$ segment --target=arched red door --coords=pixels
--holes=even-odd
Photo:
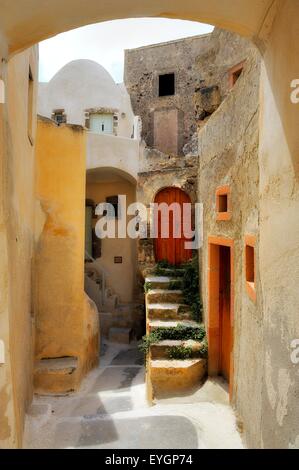
[[[159,261],[166,260],[173,265],[179,265],[187,261],[192,258],[192,250],[184,248],[186,241],[191,241],[192,236],[190,224],[185,225],[185,231],[184,229],[183,216],[184,204],[188,204],[191,209],[191,202],[190,198],[185,192],[178,188],[170,187],[162,190],[156,195],[155,202],[156,203],[154,220],[158,226],[156,232],[157,235],[155,239],[155,257],[157,262]],[[169,211],[169,218],[163,211],[159,210],[157,205],[171,206],[174,203],[176,203],[177,211]]]

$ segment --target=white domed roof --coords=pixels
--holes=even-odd
[[[44,84],[40,87],[39,106],[39,114],[50,117],[54,109],[64,109],[69,116],[69,121],[73,124],[82,124],[82,117],[79,123],[75,110],[82,115],[82,111],[95,108],[116,109],[120,109],[122,101],[122,90],[114,81],[106,69],[96,62],[86,59],[73,61],[64,66],[51,80],[48,84]]]

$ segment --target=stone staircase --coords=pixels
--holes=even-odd
[[[94,261],[85,263],[85,290],[87,294],[96,304],[99,314],[101,336],[112,342],[124,344],[129,344],[135,337],[140,338],[143,333],[144,320],[138,312],[140,304],[134,302],[126,304],[121,304],[118,296],[111,287],[107,285],[109,280],[107,274],[101,270],[95,260]]]
[[[200,353],[203,345],[201,341],[185,338],[183,339],[166,339],[150,344],[149,353],[147,357],[147,377],[148,395],[150,402],[154,399],[169,396],[176,396],[187,393],[196,387],[200,386],[206,374],[207,364],[206,359],[202,358]],[[164,329],[170,337],[176,332],[178,327],[186,328],[190,331],[195,328],[197,332],[200,325],[192,320],[189,306],[184,304],[182,284],[183,269],[163,269],[162,276],[160,268],[159,276],[151,275],[145,279],[147,336],[156,330]],[[187,357],[180,357],[184,351],[188,352]]]

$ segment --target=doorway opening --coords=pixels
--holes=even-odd
[[[124,236],[119,232],[121,228],[120,216],[126,214],[128,206],[136,202],[136,183],[130,175],[118,169],[108,167],[88,170],[86,177],[86,195],[85,278],[85,291],[97,306],[99,312],[102,338],[113,340],[116,336],[120,343],[129,344],[135,336],[139,340],[143,333],[144,318],[143,311],[139,311],[140,302],[138,296],[137,271],[137,241],[129,237],[126,232]],[[96,226],[101,217],[96,215],[96,207],[102,203],[110,205],[103,212],[103,217],[115,227],[115,236],[99,238],[96,230]],[[126,215],[125,226],[132,217]],[[108,227],[104,224],[103,229]]]
[[[208,310],[208,327],[209,349],[209,375],[214,376],[220,375],[228,382],[229,386],[230,399],[232,399],[233,381],[233,320],[234,298],[233,286],[234,280],[234,241],[229,239],[209,237],[209,242],[208,281],[209,285]]]

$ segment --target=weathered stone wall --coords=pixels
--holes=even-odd
[[[142,117],[142,136],[148,146],[156,149],[167,154],[181,155],[189,151],[183,147],[188,143],[197,130],[197,126],[214,112],[228,92],[229,88],[229,69],[246,58],[250,46],[248,41],[234,34],[217,29],[210,35],[198,36],[184,39],[125,51],[125,83],[131,97],[134,113]],[[175,95],[159,97],[159,74],[175,73]]]
[[[252,48],[251,44],[248,40],[230,32],[222,29],[215,28],[210,37],[209,47],[204,50],[199,50],[196,60],[196,68],[200,78],[200,85],[197,91],[215,86],[217,85],[221,102],[227,96],[231,88],[229,77],[230,70],[236,65],[246,60]],[[213,103],[210,104],[212,108]]]
[[[269,41],[269,47],[261,67],[260,95],[255,90],[259,73],[251,61],[247,65],[247,70],[227,99],[213,116],[199,135],[200,157],[200,198],[205,204],[204,230],[205,236],[202,265],[203,293],[206,319],[208,323],[207,270],[207,235],[214,235],[234,238],[235,246],[234,357],[235,368],[233,402],[244,425],[244,434],[247,444],[251,447],[280,448],[298,448],[298,365],[291,361],[291,342],[299,337],[298,306],[298,232],[298,131],[298,106],[290,101],[290,85],[298,67],[298,44],[291,39],[296,36],[296,27],[291,20],[298,14],[298,5],[290,1],[285,1],[277,17]],[[249,298],[245,289],[244,254],[244,235],[249,232],[256,235],[257,300],[255,305]],[[233,204],[233,217],[231,222],[215,222],[215,188],[222,184],[231,184]],[[257,116],[255,103],[259,100],[259,111]]]
[[[200,163],[199,180],[200,201],[204,204],[204,242],[202,252],[202,291],[205,319],[208,329],[210,324],[209,297],[212,293],[208,284],[208,237],[222,237],[234,240],[234,280],[232,286],[234,293],[233,309],[234,313],[233,332],[234,340],[233,351],[234,371],[233,378],[233,403],[243,423],[247,444],[251,447],[260,445],[262,405],[261,400],[263,369],[263,332],[262,328],[263,314],[263,306],[260,279],[260,272],[258,268],[256,274],[256,285],[257,299],[255,304],[249,297],[246,290],[245,267],[245,235],[254,235],[257,241],[255,249],[256,266],[259,266],[259,169],[258,154],[259,134],[258,130],[259,114],[259,87],[260,65],[258,53],[254,51],[248,59],[245,70],[232,91],[199,134],[199,159]],[[217,187],[229,185],[231,191],[232,219],[227,221],[216,221],[216,193]]]
[[[260,263],[263,305],[264,332],[263,336],[264,352],[263,362],[265,368],[263,376],[262,414],[262,445],[267,448],[271,447],[284,448],[299,448],[299,364],[291,361],[291,344],[295,339],[299,339],[299,317],[298,313],[299,299],[299,150],[299,105],[292,102],[289,96],[293,89],[289,86],[294,79],[298,77],[299,42],[293,39],[298,36],[299,3],[291,0],[286,0],[279,11],[270,37],[268,50],[264,57],[261,79],[261,105],[259,162],[260,172]]]
[[[138,176],[137,193],[137,200],[148,208],[148,220],[150,220],[150,204],[155,202],[155,197],[160,190],[169,187],[178,187],[188,194],[193,204],[197,201],[197,182],[198,160],[198,156],[180,157],[171,157],[153,149],[146,148],[141,153],[140,166],[141,170]],[[149,238],[149,227],[148,229],[148,238],[141,239],[139,242],[138,257],[139,265],[141,272],[146,274],[149,269],[155,264],[154,241]]]
[[[154,202],[155,195],[163,188],[176,186],[185,191],[190,197],[194,204],[197,200],[198,142],[197,131],[199,127],[205,125],[210,117],[217,109],[221,102],[229,93],[229,71],[232,66],[246,58],[251,48],[249,42],[231,33],[215,29],[211,35],[192,38],[126,51],[125,79],[131,98],[134,112],[141,115],[145,146],[140,148],[140,172],[138,178],[138,201],[142,202],[149,208],[150,203]],[[158,98],[158,77],[160,73],[172,72],[176,72],[176,96]],[[154,241],[147,238],[139,242],[139,261],[142,273],[154,264]],[[157,126],[161,129],[161,141],[155,141],[154,136]],[[185,126],[179,126],[175,116],[181,116]],[[172,146],[180,141],[179,156]],[[165,145],[172,150],[167,153],[160,151]],[[153,120],[153,112],[157,113]],[[189,129],[187,133],[182,129]]]
[[[196,131],[196,126],[192,104],[193,93],[199,84],[199,78],[195,72],[196,58],[200,50],[207,49],[210,41],[210,36],[206,35],[125,51],[125,83],[131,98],[134,115],[140,115],[142,119],[142,136],[148,146],[175,155],[183,153],[183,147]],[[175,73],[175,95],[159,97],[159,74]],[[167,125],[171,128],[168,132],[172,139],[172,145],[169,145],[170,138],[157,131],[155,143],[154,130],[159,131],[163,117],[163,113],[167,113]]]

